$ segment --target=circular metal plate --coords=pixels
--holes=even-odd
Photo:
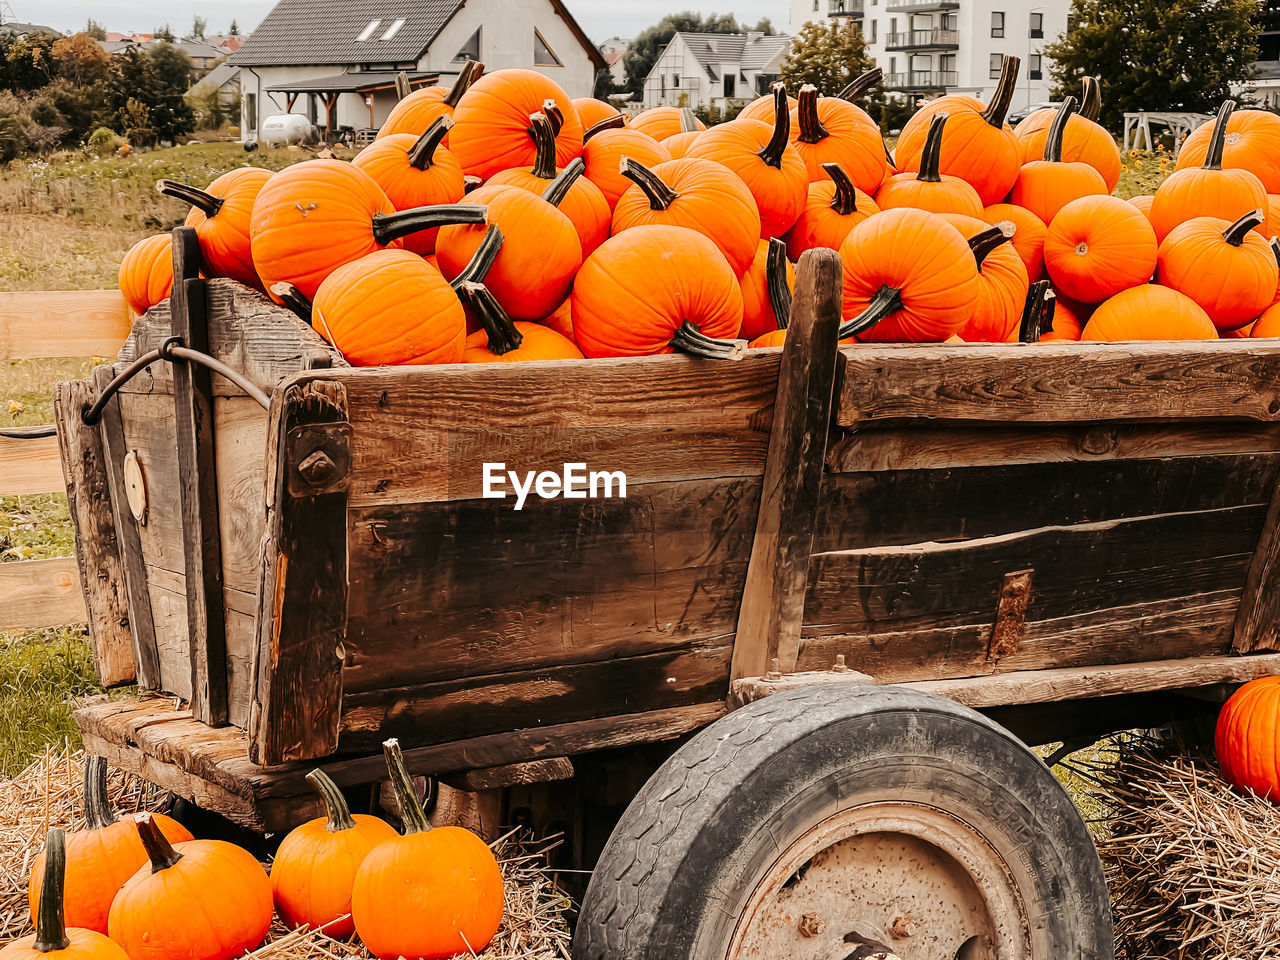
[[[123,466],[124,482],[127,500],[132,514],[138,523],[145,525],[147,516],[147,491],[144,473],[136,452],[132,450],[125,455]]]

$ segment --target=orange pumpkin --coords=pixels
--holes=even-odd
[[[1150,220],[1151,213],[1151,209],[1154,199],[1154,195],[1137,195],[1128,199],[1128,202],[1139,210]]]
[[[562,122],[556,136],[556,167],[563,167],[582,153],[584,130],[571,98],[553,79],[532,70],[515,68],[499,70],[476,81],[462,97],[454,111],[454,127],[450,134],[449,147],[458,157],[465,172],[487,179],[501,170],[533,166],[537,150],[529,129],[529,115],[539,112],[547,113],[546,101],[553,101]]]
[[[988,206],[984,209],[982,217],[987,223],[1000,227],[1007,236],[1023,261],[1028,273],[1029,282],[1034,282],[1043,278],[1044,272],[1043,248],[1048,229],[1046,224],[1030,211],[1014,204],[1002,203]]]
[[[586,168],[585,176],[598,187],[604,195],[612,211],[620,198],[632,184],[620,171],[623,159],[628,158],[651,168],[672,159],[671,154],[660,144],[650,136],[630,128],[616,130],[608,130],[591,138],[584,147],[583,158]]]
[[[392,783],[402,811],[404,833],[372,849],[357,872],[352,891],[352,912],[356,930],[368,951],[381,960],[427,960],[484,952],[499,927],[504,909],[504,885],[497,861],[484,841],[467,829],[450,825],[433,829],[424,813],[406,769],[398,741],[392,739],[383,744]]]
[[[578,345],[587,357],[636,356],[670,353],[679,348],[709,356],[734,356],[736,351],[718,339],[737,337],[743,322],[743,298],[737,275],[717,246],[702,234],[684,227],[654,224],[637,226],[620,232],[600,246],[583,265],[575,282],[572,297],[573,332]]]
[[[1105,182],[1096,169],[1084,162],[1067,162],[1063,160],[1062,142],[1067,122],[1075,111],[1077,103],[1074,97],[1067,97],[1058,111],[1047,135],[1043,159],[1030,162],[1023,165],[1010,194],[1010,202],[1028,209],[1043,222],[1050,225],[1060,209],[1072,201],[1085,196],[1110,194]]]
[[[1280,337],[1280,304],[1273,304],[1264,311],[1251,326],[1249,337],[1254,338],[1273,338]]]
[[[441,145],[452,125],[452,119],[442,115],[417,139],[409,134],[398,134],[380,138],[362,150],[352,161],[352,165],[364,171],[381,187],[396,210],[403,210],[416,207],[456,203],[462,200],[466,192],[462,167],[456,157]],[[402,239],[405,248],[424,256],[434,252],[439,229],[430,229],[409,234]]]
[[[1218,338],[1212,322],[1202,308],[1188,297],[1169,288],[1153,284],[1144,284],[1121,291],[1097,307],[1084,327],[1080,339],[1086,341],[1202,340]]]
[[[1084,90],[1079,113],[1069,118],[1063,135],[1062,158],[1068,162],[1083,162],[1094,168],[1102,177],[1108,192],[1115,191],[1121,172],[1121,157],[1114,138],[1096,122],[1100,107],[1099,85],[1094,77],[1083,77]],[[1016,126],[1014,132],[1019,144],[1021,162],[1026,163],[1043,158],[1047,138],[1055,113],[1053,109],[1041,109],[1031,114]]]
[[[109,935],[134,960],[231,960],[260,945],[271,926],[273,911],[271,884],[262,866],[250,853],[228,842],[216,840],[195,840],[172,846],[157,827],[150,813],[138,815],[136,826],[150,859],[122,888],[112,904],[108,921]]]
[[[397,213],[381,187],[368,174],[349,163],[332,159],[315,159],[290,166],[268,181],[255,202],[250,232],[254,262],[265,289],[281,281],[292,283],[308,298],[313,300],[321,283],[334,270],[386,246],[399,247],[401,236],[451,223],[486,223],[484,207],[472,205],[450,205],[411,209]]]
[[[1257,678],[1238,689],[1221,708],[1216,726],[1215,742],[1216,754],[1224,779],[1235,786],[1280,801],[1280,717],[1280,677]]]
[[[960,178],[973,186],[981,200],[979,207],[1000,202],[1005,199],[1018,177],[1021,157],[1017,139],[1005,119],[1015,91],[1020,61],[1017,57],[1005,56],[1000,78],[989,104],[984,104],[972,97],[957,95],[943,96],[924,106],[904,126],[896,147],[896,164],[898,172],[915,172],[922,168],[933,117],[940,114],[950,115],[947,130],[938,155],[937,168],[940,173]]]
[[[1027,271],[1020,257],[1000,227],[990,225],[980,219],[957,214],[940,214],[942,218],[952,225],[966,238],[978,269],[978,296],[957,333],[964,342],[1004,342],[1017,333],[1029,286]]]
[[[945,113],[934,113],[931,118],[924,150],[915,172],[904,172],[893,175],[881,186],[876,196],[876,202],[882,210],[907,207],[938,213],[954,213],[981,218],[983,207],[980,195],[968,182],[958,177],[940,174],[938,161],[944,140],[944,130],[950,116]]]
[[[615,234],[640,225],[661,224],[687,227],[705,235],[714,241],[739,276],[745,273],[755,258],[761,232],[760,219],[754,198],[743,182],[728,169],[712,161],[689,158],[667,162],[650,169],[628,157],[621,164],[622,175],[634,183],[616,203],[611,230]]]
[[[1254,229],[1263,218],[1262,210],[1256,210],[1232,223],[1213,217],[1193,218],[1174,228],[1160,245],[1158,275],[1159,282],[1188,296],[1203,308],[1220,331],[1239,328],[1254,320],[1275,301],[1280,274],[1272,247]]]
[[[47,867],[43,872],[39,899],[41,906],[36,912],[35,934],[13,941],[0,950],[1,960],[130,960],[122,948],[97,930],[65,926],[63,906],[63,890],[66,862],[65,837],[62,828],[53,827],[48,831],[43,859]]]
[[[130,248],[122,259],[118,273],[120,290],[126,302],[134,313],[141,314],[170,296],[173,276],[171,238],[169,234],[160,234],[140,240]]]
[[[262,187],[272,175],[270,171],[245,166],[217,177],[205,190],[164,179],[156,181],[156,191],[183,201],[192,206],[183,223],[196,229],[205,275],[228,277],[251,287],[258,287],[260,282],[253,264],[249,234],[250,218],[255,200]]]
[[[1263,226],[1264,235],[1270,239],[1280,234],[1280,195],[1267,194],[1266,220]]]
[[[839,163],[860,190],[870,193],[876,191],[882,182],[887,168],[884,146],[878,127],[861,109],[837,97],[819,97],[817,87],[807,84],[800,89],[796,107],[791,116],[791,129],[797,132],[793,145],[804,160],[810,182],[828,178],[823,166],[828,163]]]
[[[672,159],[680,159],[685,157],[690,147],[700,135],[702,131],[691,131],[677,134],[662,141],[662,145],[667,149]]]
[[[1233,111],[1227,124],[1222,149],[1222,168],[1227,169],[1242,169],[1251,172],[1260,179],[1268,193],[1280,193],[1280,117],[1268,111],[1248,109]],[[1174,170],[1193,169],[1204,165],[1217,123],[1212,122],[1200,126],[1186,137],[1178,154]]]
[[[461,68],[453,85],[449,88],[437,85],[412,91],[395,105],[377,135],[376,139],[399,134],[407,134],[416,138],[425,132],[441,116],[452,118],[454,110],[463,95],[484,72],[484,64],[473,60],[467,60]]]
[[[122,886],[148,859],[133,823],[116,819],[107,799],[107,765],[103,757],[89,756],[84,766],[83,797],[86,829],[65,836],[65,880],[59,879],[60,895],[66,924],[105,934],[111,903]],[[44,879],[45,858],[42,854],[33,862],[29,879],[28,894],[30,915],[33,923],[38,923]],[[194,838],[184,826],[162,814],[154,814],[155,824],[171,842],[184,842]]]
[[[690,123],[696,131],[707,130],[706,125],[695,117],[689,108],[669,107],[655,107],[644,111],[634,117],[628,125],[629,129],[645,134],[660,142],[679,133],[688,132]]]
[[[788,258],[795,262],[808,249],[823,247],[838,250],[850,231],[859,223],[880,210],[870,195],[859,190],[838,163],[828,163],[823,165],[828,179],[810,182],[805,209],[785,237]]]
[[[775,119],[776,101],[773,92],[760,96],[753,100],[736,115],[735,119],[753,119],[768,123],[772,125]],[[798,102],[793,98],[788,96],[788,110],[793,109]]]
[[[355,930],[350,917],[352,886],[356,870],[372,847],[398,836],[394,828],[379,818],[362,814],[352,815],[340,790],[324,772],[317,768],[306,777],[323,801],[326,815],[306,822],[293,829],[280,844],[270,868],[270,880],[276,908],[285,924],[291,928],[306,925],[336,939],[348,939]]]
[[[760,214],[762,238],[781,236],[793,225],[804,208],[809,179],[804,160],[789,141],[790,119],[785,91],[781,84],[774,84],[775,121],[773,126],[757,120],[738,120],[717,126],[700,135],[687,152],[686,157],[711,160],[724,164],[744,181],[755,199]]]
[[[1218,217],[1232,222],[1255,209],[1267,210],[1266,188],[1256,174],[1244,169],[1223,169],[1223,158],[1226,134],[1235,106],[1234,101],[1228,100],[1223,105],[1214,124],[1202,167],[1187,166],[1177,170],[1164,181],[1156,191],[1151,210],[1151,219],[1158,240],[1162,241],[1179,224],[1195,217],[1207,216]]]
[[[1123,290],[1148,282],[1156,270],[1157,246],[1151,224],[1138,210],[1124,200],[1108,196],[1086,196],[1073,201],[1064,206],[1050,225],[1044,247],[1045,265],[1055,287],[1074,299],[1086,303],[1100,303]]]
[[[753,340],[771,331],[785,328],[789,319],[790,303],[795,280],[794,267],[788,262],[785,244],[776,238],[768,241],[760,241],[757,254],[751,266],[741,279],[744,308],[743,322],[740,336]]]
[[[583,355],[573,341],[544,322],[513,322],[489,290],[481,283],[466,282],[459,286],[459,294],[473,314],[479,318],[482,328],[468,336],[464,362],[472,363],[583,359]]]
[[[586,97],[572,99],[573,105],[585,130],[590,129],[603,122],[614,120],[623,117],[621,113],[609,103],[598,99]]]
[[[838,332],[841,339],[856,335],[863,341],[943,341],[959,331],[980,295],[977,265],[966,240],[956,228],[937,215],[908,207],[882,211],[862,221],[849,234],[839,250],[843,266],[843,315],[847,321]]]

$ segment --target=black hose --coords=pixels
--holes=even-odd
[[[41,425],[41,426],[6,428],[0,428],[0,437],[12,439],[36,439],[52,437],[56,435],[56,427],[52,425]]]

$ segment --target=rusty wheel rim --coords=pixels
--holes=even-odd
[[[847,956],[899,958],[903,960],[1024,960],[1032,955],[1032,921],[1010,864],[978,831],[952,814],[926,804],[895,801],[866,804],[844,810],[814,826],[787,845],[756,884],[742,911],[725,959],[843,960]]]

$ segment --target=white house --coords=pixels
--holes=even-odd
[[[1066,31],[1070,0],[791,0],[791,30],[796,33],[805,22],[852,22],[861,27],[876,65],[885,72],[885,88],[909,96],[937,94],[941,92],[970,94],[986,100],[994,89],[1003,55],[1018,55],[1023,62],[1012,106],[1016,109],[1049,100],[1049,72],[1042,49]]]
[[[482,61],[489,72],[509,66],[533,69],[551,76],[573,97],[592,95],[595,71],[605,67],[604,59],[560,0],[291,0],[281,0],[227,62],[240,69],[243,138],[254,139],[265,117],[284,112],[305,115],[320,127],[364,129],[381,126],[395,102],[395,75],[407,71],[413,87],[437,82],[450,84],[467,58]]]
[[[768,91],[770,84],[778,79],[790,45],[789,36],[770,36],[757,32],[745,34],[713,34],[678,32],[666,46],[646,78],[643,94],[643,107],[671,106],[711,107],[721,109],[749,101]]]

